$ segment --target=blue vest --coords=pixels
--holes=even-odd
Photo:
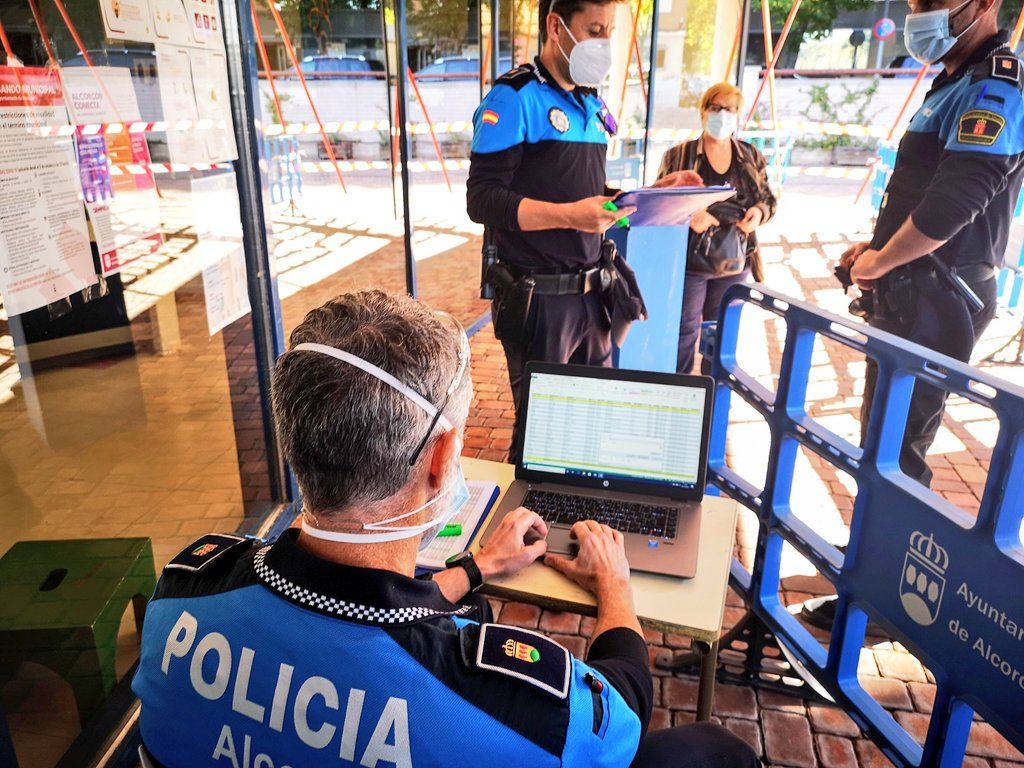
[[[297,546],[297,531],[290,530],[271,546],[227,536],[206,536],[175,558],[163,573],[146,617],[139,668],[132,686],[141,701],[140,733],[149,752],[166,768],[226,767],[259,768],[350,766],[416,768],[486,764],[490,768],[529,766],[626,766],[640,741],[640,720],[598,669],[572,658],[567,650],[537,632],[473,621],[473,608],[449,603],[432,581],[407,578],[394,573],[338,565],[313,557]]]

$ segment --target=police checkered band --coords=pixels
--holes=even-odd
[[[266,555],[272,547],[266,546],[257,552],[253,562],[255,574],[268,587],[291,601],[318,612],[364,623],[394,625],[411,623],[436,616],[446,616],[463,615],[473,610],[473,606],[465,606],[453,611],[442,611],[420,606],[414,606],[398,608],[381,608],[353,603],[323,595],[289,581],[271,568],[265,562]]]

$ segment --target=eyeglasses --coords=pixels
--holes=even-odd
[[[711,113],[718,113],[723,112],[734,113],[739,112],[737,108],[714,103],[707,106],[706,112]]]
[[[463,378],[470,358],[470,350],[468,338],[460,323],[450,314],[443,312],[436,312],[438,316],[444,319],[456,328],[459,341],[459,360],[456,372],[450,384],[445,393],[442,403],[436,409],[426,433],[415,449],[409,460],[409,466],[415,465],[447,406],[453,394],[457,389]]]

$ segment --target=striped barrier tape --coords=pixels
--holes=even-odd
[[[214,129],[227,130],[231,128],[227,122],[204,119],[196,121],[188,120],[120,123],[96,123],[77,125],[38,126],[32,131],[40,136],[103,135],[127,132],[131,134],[202,131]],[[891,128],[884,126],[802,121],[780,121],[776,129],[770,122],[752,123],[744,133],[751,134],[790,136],[795,135],[815,135],[886,138]],[[317,122],[294,122],[287,125],[273,124],[265,126],[263,130],[266,136],[291,135],[319,135],[321,130],[329,134],[344,133],[391,132],[391,124],[385,119],[370,120],[332,121],[321,124]],[[652,142],[676,142],[690,140],[700,135],[700,129],[682,128],[660,128],[649,131]],[[473,121],[441,121],[433,124],[434,134],[468,134],[473,132]],[[638,127],[621,132],[616,138],[641,141],[647,134],[644,129]],[[432,126],[426,122],[409,123],[409,130],[412,135],[428,135]]]

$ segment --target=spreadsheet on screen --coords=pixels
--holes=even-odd
[[[597,478],[611,477],[692,487],[698,479],[706,393],[703,388],[669,384],[592,378],[578,376],[535,372],[531,375],[522,464],[528,470]]]

